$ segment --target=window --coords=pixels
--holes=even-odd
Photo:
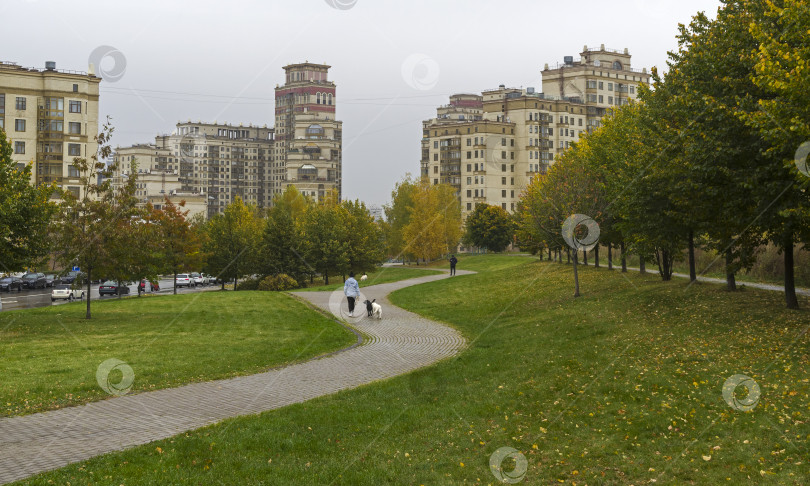
[[[598,89],[601,90],[603,89],[603,83],[604,82],[600,81],[598,83]]]
[[[469,138],[466,139],[466,144],[467,146],[471,146],[472,140]]]
[[[502,190],[502,197],[504,197],[505,199],[506,195],[506,190]]]
[[[472,190],[469,190],[468,188],[467,193],[467,198],[472,197],[471,194],[472,194]],[[469,177],[468,179],[468,185],[469,183]]]
[[[613,84],[614,83],[610,82],[608,84],[608,89],[609,91],[613,91]]]
[[[438,179],[434,179],[434,185],[438,185]]]
[[[506,164],[502,164],[502,172],[506,172]]]
[[[26,120],[22,119],[15,119],[15,131],[20,132],[25,132],[26,128]]]
[[[438,173],[438,166],[434,166],[434,174]]]
[[[501,158],[504,159],[506,158],[506,153],[507,152],[503,151],[501,153]]]
[[[587,83],[587,89],[596,89],[597,87],[597,82],[594,80],[588,80]]]
[[[506,177],[502,177],[502,185],[506,185]]]
[[[25,154],[25,142],[21,141],[15,141],[15,145],[14,146],[16,155],[17,154]]]
[[[506,146],[506,138],[502,138],[502,146]]]
[[[506,203],[504,203],[506,202],[502,203],[502,209],[506,210]]]
[[[68,165],[68,176],[71,177],[79,177],[80,175],[78,169],[72,165]]]
[[[471,203],[467,203],[467,209],[468,211],[471,210]]]
[[[471,164],[467,164],[467,172],[470,172],[472,167],[472,165]]]
[[[466,157],[467,159],[471,159],[471,155],[472,155],[471,151],[467,151],[466,153]]]
[[[68,155],[75,156],[80,156],[81,154],[81,148],[80,144],[74,144],[70,143],[72,144],[68,144]]]
[[[69,133],[72,134],[81,134],[81,123],[79,122],[69,122]]]
[[[629,93],[634,94],[635,92],[635,88],[634,86],[630,86],[629,89]]]
[[[26,98],[24,97],[16,97],[16,109],[19,110],[26,110]]]
[[[599,103],[603,103],[604,102],[603,99],[603,95],[599,95],[598,97],[598,101]]]
[[[434,161],[438,161],[438,154],[434,154]]]
[[[4,115],[5,113],[5,94],[0,94],[0,115]]]
[[[69,104],[69,112],[72,113],[81,113],[81,101],[70,101]]]
[[[613,98],[612,96],[608,96],[608,104],[613,104]]]
[[[514,164],[510,165],[510,171],[513,172],[514,172]]]
[[[0,117],[0,128],[5,129],[4,120],[4,118],[2,117]]]
[[[434,149],[438,149],[438,141],[436,141],[438,140],[434,141]]]

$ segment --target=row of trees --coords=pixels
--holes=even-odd
[[[519,209],[519,239],[527,246],[557,250],[564,248],[562,225],[571,214],[582,213],[598,221],[601,243],[638,253],[643,262],[655,262],[664,281],[671,278],[673,261],[685,252],[689,260],[691,280],[695,280],[694,247],[715,251],[724,259],[729,290],[736,289],[735,274],[751,267],[762,244],[770,241],[783,252],[785,261],[785,297],[788,308],[798,308],[793,275],[793,245],[810,242],[810,195],[805,191],[808,183],[806,160],[810,135],[810,73],[807,34],[810,24],[810,10],[802,0],[724,0],[715,21],[699,12],[688,26],[680,26],[678,51],[670,53],[666,77],[653,70],[651,89],[640,89],[639,102],[617,108],[598,128],[561,156],[545,178],[538,178],[528,187]]]
[[[61,190],[55,185],[31,186],[31,163],[21,170],[11,161],[11,146],[0,129],[0,230],[2,273],[42,266],[50,259],[63,268],[80,266],[90,295],[90,282],[98,277],[123,282],[157,279],[159,274],[176,274],[193,270],[202,270],[217,276],[223,282],[251,275],[265,276],[287,274],[301,285],[318,273],[328,283],[330,276],[345,275],[351,271],[368,271],[384,259],[383,231],[364,205],[357,201],[339,202],[336,193],[317,203],[301,195],[293,186],[277,197],[274,206],[265,213],[237,198],[220,214],[208,220],[189,218],[182,201],[179,206],[166,199],[160,208],[139,205],[135,196],[136,176],[114,185],[115,166],[105,162],[111,154],[110,138],[114,130],[108,121],[96,138],[100,150],[90,158],[75,158],[72,163],[81,175],[78,194]],[[91,319],[91,300],[87,299],[86,317]]]
[[[266,215],[237,198],[219,215],[215,216],[199,227],[207,260],[204,267],[208,272],[233,281],[249,275],[265,276],[287,274],[303,285],[318,273],[328,285],[330,276],[345,276],[350,272],[366,272],[384,260],[383,230],[370,214],[365,205],[358,201],[339,201],[336,193],[329,194],[326,198],[316,203],[300,194],[292,185],[285,192],[277,197]]]

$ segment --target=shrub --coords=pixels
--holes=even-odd
[[[259,285],[260,281],[258,278],[248,278],[238,283],[237,290],[258,290]]]
[[[286,274],[280,274],[273,276],[268,276],[261,280],[258,285],[258,290],[263,291],[286,291],[296,289],[300,287],[299,282]]]

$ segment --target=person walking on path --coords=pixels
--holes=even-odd
[[[455,255],[451,255],[451,258],[449,259],[450,265],[450,275],[453,276],[456,274],[456,265],[458,261]]]
[[[353,314],[355,306],[355,299],[360,295],[358,282],[355,280],[353,272],[350,272],[349,277],[344,284],[344,293],[347,297],[349,310],[349,317],[353,317]]]

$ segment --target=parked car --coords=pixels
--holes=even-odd
[[[144,279],[139,282],[138,288],[138,292],[146,292],[147,286],[149,287],[152,292],[156,292],[160,290],[158,282],[154,282]]]
[[[16,288],[18,292],[21,291],[23,287],[23,283],[21,278],[14,276],[9,276],[7,277],[0,278],[0,289],[9,292]]]
[[[83,280],[84,274],[78,271],[69,271],[64,275],[60,277],[61,283],[68,284],[72,284],[78,280],[80,281]]]
[[[178,274],[176,278],[175,283],[176,287],[189,287],[196,286],[195,282],[194,282],[189,274]]]
[[[44,273],[30,272],[25,274],[22,278],[24,288],[31,289],[41,288],[44,289],[47,285]]]
[[[73,289],[71,285],[65,284],[56,284],[53,289],[51,295],[51,301],[60,300],[65,300],[72,301],[76,299],[81,300],[84,298],[84,291],[80,289]]]
[[[130,290],[128,286],[115,281],[108,280],[102,283],[99,288],[99,296],[108,295],[118,295],[129,294]]]
[[[208,274],[204,274],[205,278],[207,279],[207,283],[210,285],[216,285],[217,283],[217,278]]]
[[[189,275],[192,280],[195,286],[204,284],[204,280],[201,274],[197,272],[193,272]]]
[[[56,284],[62,283],[61,282],[57,275],[51,274],[47,274],[45,275],[46,283],[46,287],[54,287],[55,283]]]

